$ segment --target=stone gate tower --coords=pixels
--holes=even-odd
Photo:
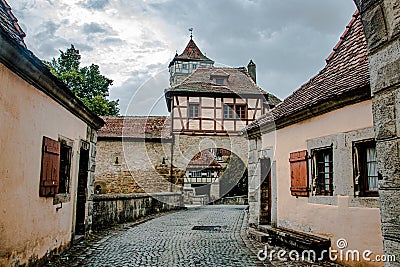
[[[197,170],[193,169],[195,156],[204,151],[209,151],[203,155],[213,154],[216,160],[221,152],[227,150],[241,159],[247,167],[248,142],[238,133],[245,127],[280,102],[279,99],[263,90],[255,82],[256,65],[251,61],[249,65],[251,73],[244,67],[233,68],[229,67],[213,67],[214,61],[204,56],[191,37],[182,55],[176,55],[169,65],[170,77],[170,87],[165,90],[167,105],[170,112],[173,149],[171,155],[172,164],[180,169],[186,170],[185,186],[198,188],[204,186],[207,190],[198,190],[214,198],[222,197],[228,191],[220,188],[220,177],[215,178],[207,168]]]

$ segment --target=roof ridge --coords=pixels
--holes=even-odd
[[[336,53],[336,52],[338,49],[342,44],[350,29],[356,21],[358,16],[359,16],[359,12],[358,9],[357,9],[352,16],[352,18],[350,22],[347,25],[345,29],[345,30],[340,37],[338,42],[337,43],[334,47],[333,50],[325,60],[327,64],[329,63]]]

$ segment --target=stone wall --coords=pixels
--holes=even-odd
[[[93,222],[92,229],[97,230],[104,229],[117,224],[132,222],[142,217],[167,211],[180,209],[182,201],[182,195],[179,193],[154,193],[152,194],[125,194],[103,195],[94,195],[93,200]]]
[[[96,172],[96,178],[95,189],[98,184],[102,188],[101,193],[114,194],[123,194],[161,192],[167,192],[171,189],[168,175],[163,175],[157,172],[157,167],[161,166],[165,157],[167,163],[170,156],[170,143],[164,143],[160,141],[126,140],[115,140],[102,138],[98,141],[97,145],[98,151],[96,159],[97,163]]]
[[[399,70],[400,64],[400,6],[397,0],[355,0],[361,15],[368,44],[371,82],[371,87],[373,95],[373,105],[374,125],[377,144],[378,170],[380,175],[379,192],[381,207],[382,230],[384,239],[384,248],[385,254],[396,255],[396,260],[400,259],[400,141],[400,74]],[[384,266],[399,266],[398,262],[387,262]]]

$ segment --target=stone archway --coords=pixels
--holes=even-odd
[[[379,191],[381,210],[382,231],[384,240],[384,251],[386,255],[395,255],[397,260],[400,259],[400,211],[399,207],[400,203],[400,86],[400,3],[395,0],[354,0],[360,13],[368,45],[370,70],[371,88],[373,96],[373,114],[375,133],[377,144],[378,169],[380,182]],[[397,266],[397,263],[386,262],[384,266]]]

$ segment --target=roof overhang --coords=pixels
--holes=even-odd
[[[370,84],[348,91],[344,94],[336,95],[328,99],[318,102],[311,106],[304,108],[293,113],[287,116],[282,117],[275,120],[271,120],[259,125],[250,126],[250,129],[246,130],[246,128],[241,131],[241,134],[246,136],[249,139],[260,137],[263,133],[267,133],[287,127],[303,121],[341,108],[371,99],[371,95]]]

